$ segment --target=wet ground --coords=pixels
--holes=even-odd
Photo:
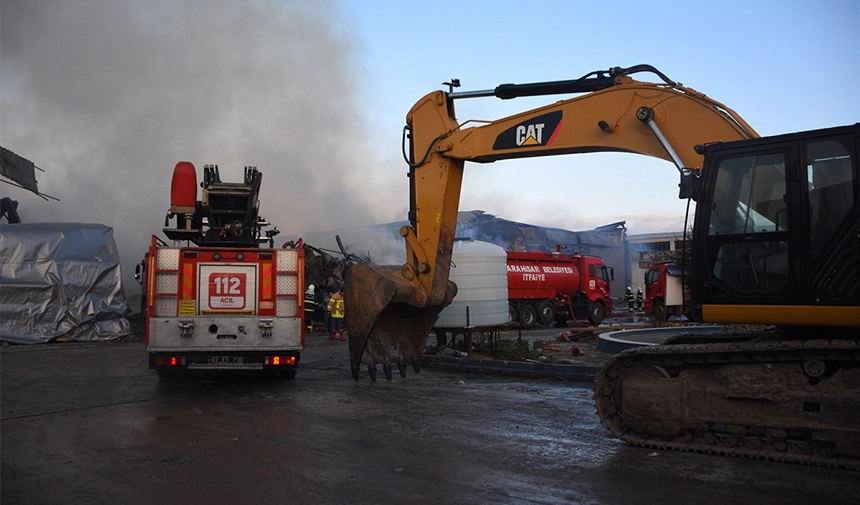
[[[388,382],[352,381],[345,342],[332,342],[320,333],[309,336],[296,380],[266,380],[259,377],[194,377],[179,383],[161,383],[148,368],[142,342],[61,344],[5,347],[0,354],[2,437],[0,496],[2,504],[176,503],[239,504],[247,503],[368,504],[404,503],[477,504],[757,504],[856,503],[860,488],[858,472],[676,452],[656,452],[627,446],[611,437],[595,416],[590,383],[459,373],[433,368]],[[543,334],[526,332],[525,338],[544,339]],[[584,355],[598,360],[596,351]],[[559,332],[546,330],[548,339]]]

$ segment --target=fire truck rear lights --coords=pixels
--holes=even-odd
[[[157,356],[153,358],[155,366],[181,366],[185,365],[185,356]]]
[[[244,255],[243,253],[239,253],[236,255],[236,259],[239,261],[242,261],[244,259]]]
[[[196,251],[183,251],[183,257],[186,258],[197,258],[198,256],[198,252]]]
[[[262,252],[258,254],[258,258],[261,260],[272,260],[274,255],[270,252]]]
[[[213,258],[216,262],[217,261],[221,259],[221,255],[219,253],[215,253],[213,254]]]
[[[274,366],[292,366],[296,364],[296,356],[267,356],[264,361],[265,365]]]

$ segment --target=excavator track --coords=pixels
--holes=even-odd
[[[656,449],[694,452],[860,470],[860,343],[856,340],[757,340],[753,341],[662,345],[626,351],[615,356],[604,365],[595,383],[594,398],[601,421],[619,438],[630,444]]]

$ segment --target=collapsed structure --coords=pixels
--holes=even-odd
[[[468,239],[493,244],[511,252],[540,252],[551,253],[561,247],[568,252],[601,257],[608,266],[615,268],[615,278],[612,282],[612,290],[621,293],[629,279],[627,241],[627,230],[624,222],[611,223],[586,231],[574,231],[558,228],[540,226],[508,220],[481,210],[459,211],[456,228],[456,236],[458,240]],[[343,259],[347,255],[345,263],[363,262],[381,264],[401,262],[405,260],[403,249],[404,240],[397,230],[407,222],[403,221],[360,228],[305,234],[305,248],[309,242],[320,247],[312,248],[324,266],[325,274],[311,274],[312,266],[308,266],[306,280],[315,284],[332,282],[332,275],[341,283],[344,270]],[[338,238],[340,244],[333,244],[334,237]],[[312,255],[306,254],[310,264]]]

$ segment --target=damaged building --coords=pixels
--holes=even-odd
[[[507,220],[480,210],[458,212],[456,238],[467,238],[497,245],[508,251],[534,251],[553,252],[560,246],[565,254],[577,253],[602,257],[607,265],[615,269],[615,279],[611,284],[612,293],[623,293],[630,280],[630,263],[625,222],[612,223],[587,231],[571,231],[558,228],[544,227]],[[395,265],[405,263],[405,243],[398,231],[400,227],[409,223],[402,221],[348,230],[313,233],[304,236],[305,242],[337,257],[343,258],[341,249],[357,258],[376,264]],[[341,244],[336,243],[336,236],[340,238]]]

